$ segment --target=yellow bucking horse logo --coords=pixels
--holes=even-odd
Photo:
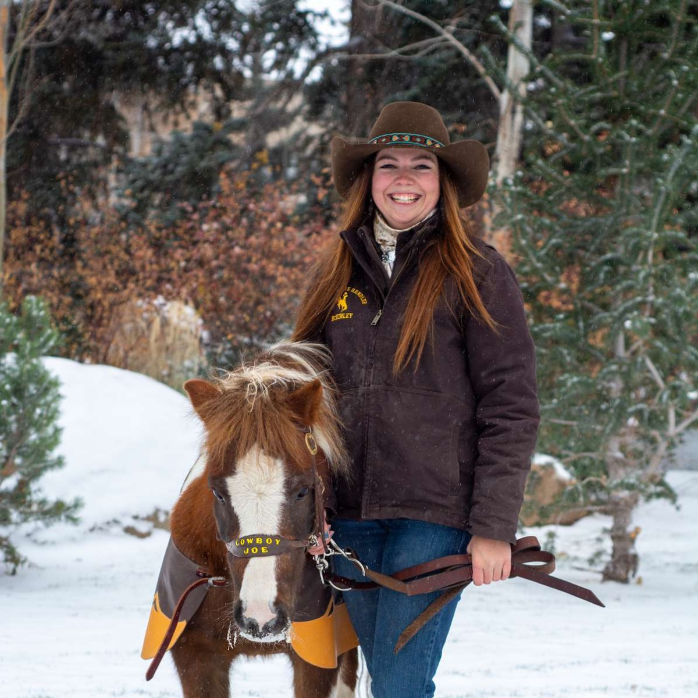
[[[331,316],[331,321],[333,322],[339,320],[348,320],[352,319],[354,314],[353,312],[349,312],[348,303],[349,294],[356,296],[362,305],[366,305],[367,301],[366,296],[360,291],[352,286],[348,286],[336,303],[339,312]]]

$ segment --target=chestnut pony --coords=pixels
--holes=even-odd
[[[356,649],[339,656],[337,669],[322,669],[302,660],[286,642],[299,596],[299,582],[313,561],[302,547],[278,556],[243,559],[228,554],[226,543],[251,534],[277,534],[290,540],[307,540],[317,524],[314,503],[316,484],[315,468],[323,477],[346,470],[346,456],[339,432],[332,380],[327,372],[329,357],[326,349],[318,344],[282,342],[215,382],[191,379],[184,386],[205,428],[204,448],[171,514],[172,541],[183,554],[215,575],[227,578],[228,588],[210,591],[171,651],[186,698],[228,698],[230,691],[230,666],[240,655],[288,654],[294,673],[295,698],[348,698],[355,693],[357,660]],[[304,430],[311,429],[319,448],[315,462],[306,444]]]

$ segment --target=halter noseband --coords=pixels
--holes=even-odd
[[[240,558],[265,557],[284,554],[300,548],[304,548],[311,544],[309,541],[288,539],[278,535],[262,535],[258,534],[254,535],[241,537],[233,541],[226,542],[226,547],[233,556]]]

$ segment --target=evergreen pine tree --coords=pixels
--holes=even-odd
[[[48,501],[39,491],[38,482],[44,472],[64,466],[63,459],[53,453],[60,442],[60,430],[57,425],[60,398],[58,381],[42,366],[41,357],[48,354],[57,346],[58,334],[51,326],[46,304],[38,298],[29,297],[24,301],[20,317],[9,313],[5,304],[0,305],[0,551],[13,572],[23,559],[10,540],[12,529],[21,523],[37,521],[47,525],[61,520],[74,521],[79,502]]]
[[[539,450],[555,455],[576,474],[576,485],[565,493],[568,503],[612,515],[612,553],[603,578],[626,582],[637,572],[638,556],[633,542],[640,530],[632,527],[632,510],[642,498],[676,497],[663,476],[666,465],[687,428],[698,425],[698,210],[694,205],[698,195],[698,2],[687,0],[612,0],[591,3],[581,0],[558,3],[544,3],[552,28],[566,27],[567,43],[541,61],[531,54],[532,70],[525,106],[527,120],[521,170],[498,191],[504,210],[498,222],[511,228],[518,275],[530,311],[531,327],[538,353],[538,375],[542,413]]]

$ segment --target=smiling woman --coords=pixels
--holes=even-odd
[[[538,427],[534,348],[526,322],[522,297],[513,272],[500,253],[474,236],[460,212],[483,197],[490,165],[485,147],[474,139],[451,143],[447,128],[436,109],[416,102],[395,102],[384,107],[364,144],[337,137],[332,141],[332,165],[334,184],[345,203],[339,234],[319,262],[299,309],[294,339],[321,341],[331,350],[334,361],[333,374],[340,391],[339,409],[351,463],[351,477],[334,477],[338,508],[331,523],[337,544],[353,549],[369,568],[387,575],[438,557],[471,553],[475,585],[507,579],[511,569],[511,550]],[[456,595],[395,655],[394,648],[402,631],[438,597],[438,593],[408,597],[385,590],[359,596],[348,592],[344,598],[367,662],[375,698],[429,698],[435,694],[434,677],[457,604]],[[356,579],[357,571],[338,559],[336,569],[339,575]]]

